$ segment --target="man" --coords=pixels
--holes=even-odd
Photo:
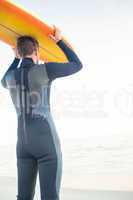
[[[17,39],[17,47],[15,50],[15,59],[1,80],[2,87],[9,89],[16,111],[18,120],[16,153],[17,157],[18,186],[17,200],[33,200],[34,197],[37,173],[39,170],[39,176],[41,196],[41,200],[59,200],[59,195],[62,173],[62,154],[60,142],[58,135],[50,110],[50,90],[52,81],[57,78],[67,76],[75,73],[82,69],[82,64],[75,52],[66,45],[62,39],[61,32],[57,27],[55,27],[54,35],[49,35],[63,51],[67,57],[69,61],[65,63],[49,62],[42,64],[38,64],[39,60],[39,44],[37,40],[30,36],[22,36]],[[17,68],[21,57],[22,61],[19,68]]]

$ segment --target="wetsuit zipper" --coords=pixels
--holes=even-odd
[[[21,84],[20,90],[20,94],[21,108],[22,118],[23,130],[24,138],[26,145],[28,142],[27,134],[26,125],[26,108],[27,110],[26,101],[26,90],[24,82],[24,75],[27,75],[25,74],[24,74],[24,70],[26,69],[22,68],[20,71],[21,77],[21,82],[20,86]]]

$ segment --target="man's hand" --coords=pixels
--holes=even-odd
[[[56,43],[60,40],[62,39],[61,30],[54,25],[53,24],[54,28],[54,34],[50,34],[49,37],[55,41]]]
[[[13,50],[16,58],[21,59],[21,58],[16,47],[12,46],[12,50]]]

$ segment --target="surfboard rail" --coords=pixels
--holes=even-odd
[[[25,35],[29,35],[36,38],[38,40],[39,44],[40,60],[44,61],[67,62],[68,60],[64,53],[63,52],[53,40],[49,38],[49,34],[53,34],[54,29],[49,25],[45,22],[40,19],[38,18],[40,17],[35,16],[25,9],[12,2],[8,0],[0,0],[0,40],[6,43],[11,46],[16,46],[16,41],[19,36]],[[73,48],[64,36],[63,37],[64,42],[66,42],[68,46],[74,50]]]

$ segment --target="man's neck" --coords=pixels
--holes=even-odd
[[[34,63],[35,63],[32,57],[30,56],[26,56],[22,59],[26,59],[32,61]]]

